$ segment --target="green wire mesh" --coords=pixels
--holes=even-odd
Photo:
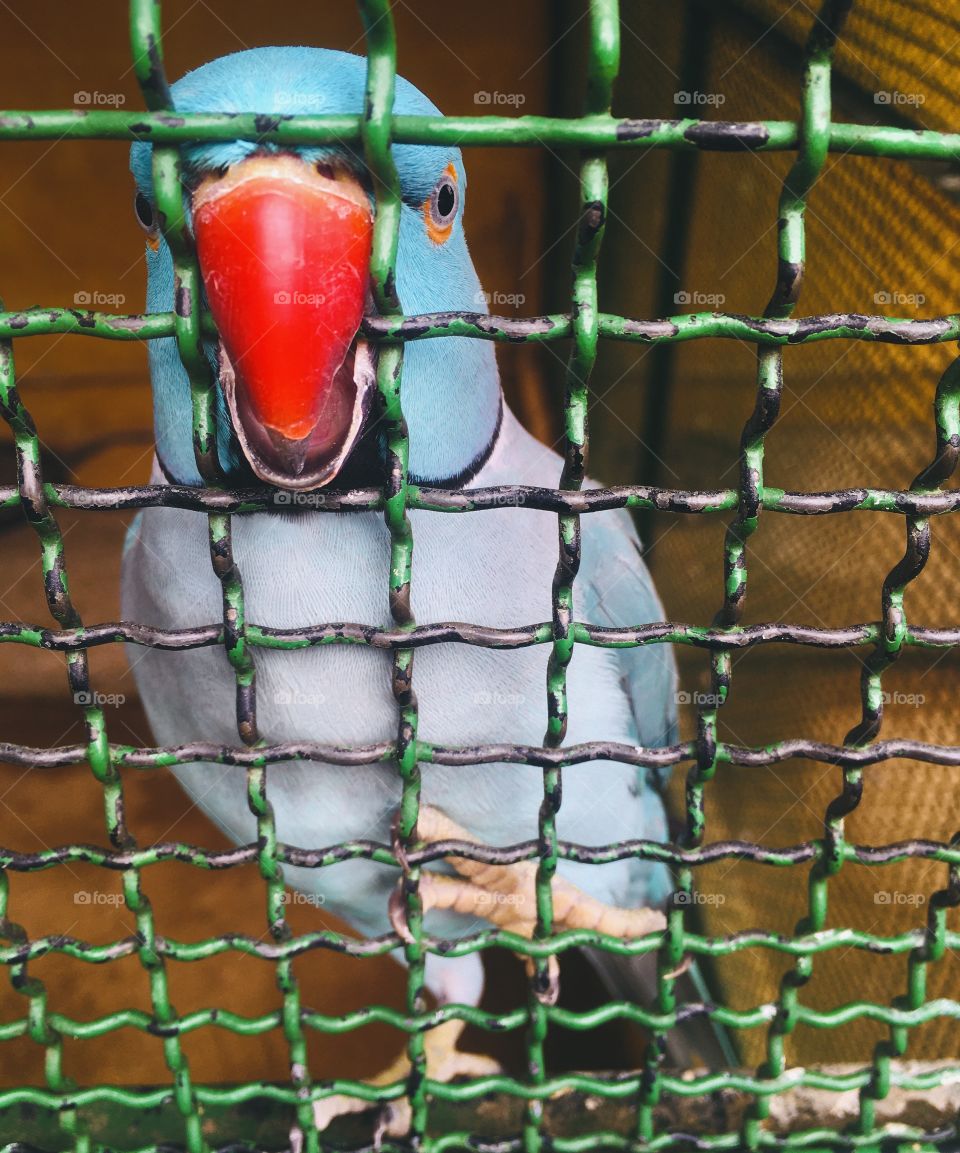
[[[960,904],[960,838],[865,847],[846,840],[843,819],[858,806],[863,767],[896,757],[960,766],[960,748],[904,739],[880,741],[883,675],[907,645],[943,649],[960,645],[960,630],[912,627],[903,610],[904,589],[924,568],[930,549],[929,518],[960,507],[960,492],[944,490],[960,451],[960,368],[950,366],[936,391],[936,455],[907,491],[787,492],[764,484],[764,439],[776,422],[782,390],[782,346],[825,340],[866,340],[915,345],[960,340],[960,316],[912,320],[856,315],[793,317],[803,277],[806,203],[830,151],[889,158],[960,158],[960,135],[831,122],[831,58],[850,0],[827,0],[813,22],[806,51],[800,123],[616,120],[609,111],[620,60],[617,0],[591,0],[587,91],[583,115],[577,119],[392,116],[396,50],[389,0],[360,0],[368,57],[365,113],[360,117],[175,114],[164,72],[158,0],[130,0],[132,56],[148,111],[84,110],[0,113],[0,139],[139,139],[153,142],[155,195],[176,271],[176,312],[128,317],[50,307],[0,314],[0,406],[15,438],[18,485],[0,487],[0,508],[20,507],[39,540],[46,597],[55,626],[0,622],[0,640],[65,653],[70,691],[83,712],[87,743],[46,749],[0,743],[0,760],[29,766],[89,765],[103,792],[108,849],[75,844],[28,854],[0,848],[0,957],[25,1005],[24,1019],[0,1025],[0,1041],[28,1037],[45,1051],[46,1086],[0,1090],[0,1110],[25,1103],[57,1114],[65,1142],[79,1153],[105,1148],[85,1128],[80,1109],[108,1101],[147,1112],[171,1096],[171,1087],[75,1086],[63,1069],[63,1041],[133,1028],[161,1038],[187,1151],[207,1151],[201,1111],[265,1098],[288,1107],[312,1152],[320,1148],[311,1102],[342,1092],[376,1103],[407,1095],[412,1105],[411,1148],[516,1150],[804,1148],[880,1149],[890,1136],[876,1121],[875,1106],[896,1086],[923,1092],[958,1078],[960,1066],[916,1072],[893,1063],[907,1051],[910,1029],[938,1016],[960,1017],[960,1002],[925,1000],[926,969],[960,941],[946,926],[947,909]],[[376,215],[371,271],[377,313],[362,330],[380,345],[378,381],[389,436],[383,487],[324,493],[314,513],[382,510],[392,543],[388,579],[392,629],[325,623],[281,631],[246,623],[242,577],[231,555],[231,517],[274,508],[271,490],[229,491],[221,486],[215,447],[215,384],[200,345],[212,322],[202,311],[199,273],[183,211],[178,147],[186,141],[239,138],[291,144],[348,143],[361,147],[374,180]],[[401,201],[390,142],[580,148],[580,219],[569,313],[520,320],[466,313],[403,317],[393,286]],[[765,315],[697,314],[640,321],[598,311],[597,268],[606,215],[609,148],[796,151],[780,200],[778,269]],[[191,383],[195,456],[204,485],[93,489],[44,483],[37,431],[16,389],[13,339],[56,333],[141,341],[174,335]],[[557,489],[446,490],[409,484],[401,379],[404,342],[450,335],[509,342],[571,341],[564,403],[565,461]],[[738,487],[697,492],[637,485],[581,492],[588,450],[587,386],[601,338],[662,345],[697,339],[737,339],[758,345],[756,403],[744,427]],[[188,508],[208,516],[211,562],[223,589],[223,622],[172,632],[133,622],[85,626],[71,600],[56,508],[127,509],[154,506]],[[674,901],[665,932],[627,941],[583,931],[554,932],[551,881],[560,858],[600,864],[630,855],[666,862],[676,870],[678,893],[692,893],[695,866],[726,857],[783,867],[810,865],[808,913],[788,938],[761,930],[706,938],[686,925],[689,901]],[[470,624],[417,626],[410,605],[413,540],[408,511],[481,512],[507,502],[557,513],[559,536],[551,621],[511,630]],[[724,550],[725,599],[711,626],[658,623],[607,629],[574,619],[581,516],[618,506],[698,515],[731,513]],[[895,513],[906,518],[906,552],[884,582],[880,621],[841,629],[772,624],[740,627],[748,574],[748,543],[765,513],[820,516],[857,510]],[[744,1010],[708,1005],[711,1018],[732,1030],[767,1027],[767,1060],[754,1074],[733,1070],[690,1076],[664,1070],[656,1043],[639,1071],[615,1076],[549,1075],[543,1046],[551,1025],[586,1031],[614,1018],[638,1023],[660,1037],[677,1022],[674,976],[686,957],[719,957],[754,948],[773,949],[793,959],[776,1002]],[[111,742],[89,678],[88,648],[122,641],[168,649],[223,645],[235,674],[238,745],[141,748]],[[702,697],[696,739],[658,750],[605,742],[566,746],[566,671],[577,644],[613,647],[681,643],[709,651],[713,692]],[[256,726],[256,649],[362,643],[391,652],[397,739],[367,748],[261,743]],[[418,739],[413,673],[416,648],[440,641],[513,649],[548,644],[547,726],[542,746],[439,747]],[[733,653],[750,646],[785,642],[821,648],[865,648],[861,720],[840,746],[793,738],[761,749],[723,742],[717,716],[730,684]],[[297,758],[342,764],[395,763],[403,786],[393,845],[355,841],[324,848],[294,848],[278,841],[268,790],[269,765]],[[258,843],[220,852],[171,841],[140,849],[125,822],[121,769],[149,769],[199,760],[244,766]],[[593,850],[558,840],[556,824],[563,766],[606,758],[649,768],[687,764],[686,830],[676,845],[633,841]],[[740,841],[705,843],[704,793],[719,764],[765,766],[796,757],[838,767],[840,791],[825,813],[823,836],[787,850]],[[505,761],[543,769],[544,796],[535,837],[507,850],[460,842],[424,848],[417,839],[421,764],[465,765]],[[454,851],[461,857],[505,863],[536,859],[537,925],[532,941],[493,928],[448,945],[425,935],[418,886],[421,867]],[[401,870],[408,936],[359,941],[327,931],[295,936],[284,918],[283,865],[319,868],[361,856]],[[235,934],[185,943],[160,936],[140,879],[146,866],[173,858],[206,870],[256,863],[265,882],[267,941]],[[122,872],[124,899],[137,920],[137,935],[100,946],[62,935],[33,938],[6,916],[10,872],[27,873],[74,861]],[[878,866],[909,857],[944,863],[948,883],[929,900],[927,927],[888,937],[826,924],[829,881],[849,862]],[[297,956],[330,948],[358,957],[381,955],[401,946],[409,967],[406,1006],[328,1016],[302,1008],[292,965]],[[544,1003],[550,957],[584,944],[627,955],[657,951],[659,995],[651,1008],[622,1001],[578,1012]],[[210,1007],[181,1017],[169,1001],[166,964],[214,957],[230,950],[272,961],[283,998],[280,1011],[253,1019]],[[448,957],[501,946],[534,959],[527,1006],[499,1015],[457,1004],[426,1012],[423,961],[441,946]],[[82,1023],[48,1010],[46,986],[30,971],[31,962],[53,951],[96,966],[136,953],[148,976],[153,1011],[124,1010]],[[426,1078],[424,1031],[452,1018],[490,1030],[526,1030],[527,1079],[497,1076],[444,1085]],[[307,1058],[308,1030],[335,1036],[373,1021],[407,1033],[410,1077],[384,1088],[346,1080],[313,1084]],[[180,1038],[213,1026],[250,1037],[281,1028],[289,1047],[290,1084],[195,1085]],[[906,956],[906,990],[885,1005],[860,1001],[826,1012],[805,1006],[799,998],[817,955],[841,947]],[[843,1073],[785,1067],[784,1041],[799,1024],[832,1029],[861,1016],[884,1022],[890,1030],[866,1067]],[[800,1085],[837,1093],[859,1090],[859,1122],[844,1134],[818,1124],[781,1136],[763,1128],[773,1096]],[[524,1101],[523,1132],[495,1142],[466,1132],[429,1134],[430,1100],[470,1102],[496,1091]],[[727,1087],[753,1099],[740,1130],[698,1137],[657,1127],[654,1108],[665,1094],[697,1098]],[[544,1101],[568,1088],[634,1104],[633,1134],[605,1131],[574,1137],[544,1136]],[[900,1125],[895,1139],[945,1147],[959,1140],[956,1125],[932,1130]]]

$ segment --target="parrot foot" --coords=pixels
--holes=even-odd
[[[457,1047],[466,1022],[454,1020],[445,1022],[427,1032],[424,1041],[427,1075],[432,1080],[446,1082],[462,1077],[476,1078],[497,1075],[503,1071],[497,1060],[483,1055],[465,1052]],[[401,1138],[409,1132],[412,1116],[410,1104],[406,1097],[399,1097],[379,1107],[379,1115],[374,1135],[374,1146],[378,1148],[384,1137]],[[314,1123],[318,1132],[323,1132],[339,1116],[367,1111],[376,1107],[370,1102],[345,1095],[336,1095],[314,1103]],[[375,1086],[389,1085],[408,1078],[411,1068],[405,1053],[368,1083]]]
[[[420,893],[424,914],[431,909],[451,910],[461,914],[487,920],[501,928],[532,940],[536,924],[535,913],[519,911],[524,903],[529,911],[535,907],[531,893],[530,900],[520,891],[493,891],[466,879],[426,871],[421,874]],[[536,994],[539,1000],[546,1005],[555,1005],[559,995],[559,963],[555,955],[547,958],[546,982],[537,976],[535,958],[521,955],[529,979],[538,983]],[[402,896],[399,889],[392,895],[389,911],[392,924],[399,936],[409,944],[412,939],[406,921]]]
[[[456,856],[453,851],[445,858],[459,876],[452,877],[425,869],[421,874],[420,893],[425,914],[430,908],[451,910],[480,919],[532,940],[537,924],[536,882],[537,865],[529,860],[501,866]],[[553,876],[552,889],[555,927],[561,929],[586,929],[621,938],[635,938],[666,929],[666,918],[661,911],[649,908],[621,909],[594,899],[564,877]],[[422,806],[418,820],[418,837],[426,844],[449,841],[475,842],[468,832],[434,806]],[[559,966],[555,955],[548,958],[546,987],[536,989],[536,996],[545,1004],[555,1004],[559,990]],[[390,906],[391,920],[399,936],[408,943],[412,941],[398,887]],[[537,974],[533,957],[523,957],[530,978]]]

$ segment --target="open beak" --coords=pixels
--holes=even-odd
[[[201,272],[209,305],[220,334],[220,375],[238,442],[257,477],[285,489],[312,489],[328,483],[338,474],[360,435],[375,387],[375,357],[370,344],[356,337],[369,299],[368,283],[373,221],[369,198],[354,175],[330,167],[321,172],[294,155],[255,155],[230,168],[225,176],[205,178],[192,195],[193,223]]]

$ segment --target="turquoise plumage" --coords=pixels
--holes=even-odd
[[[412,478],[452,477],[487,444],[498,417],[500,397],[493,344],[464,338],[410,342],[405,352],[403,405],[410,435],[410,470]],[[181,78],[171,89],[178,108],[185,111],[355,114],[363,108],[366,61],[361,57],[333,50],[293,47],[252,49],[212,61]],[[457,166],[462,194],[468,185],[459,149],[396,144],[392,149],[404,196],[397,267],[397,291],[407,315],[450,309],[482,313],[488,312],[459,219],[446,246],[432,246],[424,236],[419,208],[447,164]],[[191,419],[188,381],[171,338],[149,342],[157,444],[169,474],[186,483],[200,483],[187,430]],[[186,147],[182,152],[188,171],[213,171],[238,163],[255,152],[282,151],[278,146],[240,141]],[[168,248],[162,242],[156,251],[147,250],[148,278],[147,306],[151,310],[170,310],[173,298],[173,267]],[[439,116],[441,112],[409,82],[397,77],[395,112]],[[131,148],[131,169],[138,186],[149,198],[152,194],[151,145],[139,142]],[[308,165],[330,156],[359,170],[363,162],[348,149],[296,148]],[[220,460],[232,470],[240,466],[240,457],[229,441],[227,411],[220,396]],[[475,385],[458,389],[455,406],[439,382],[453,377]]]
[[[250,622],[282,629],[344,619],[388,628],[389,537],[380,514],[301,511],[236,516],[232,542]],[[411,476],[428,483],[557,485],[562,461],[530,436],[503,404],[493,343],[458,337],[409,342],[403,361],[403,406],[409,428]],[[523,508],[503,507],[473,514],[411,513],[415,546],[412,604],[418,622],[473,621],[495,626],[516,626],[549,619],[551,582],[557,554],[556,516]],[[259,734],[268,742],[306,740],[355,746],[390,739],[396,734],[396,706],[390,691],[390,653],[360,646],[336,645],[290,652],[256,651]],[[539,745],[545,730],[546,645],[504,652],[456,643],[420,648],[414,668],[422,739],[453,746],[509,741]],[[397,260],[397,289],[405,313],[486,310],[462,230],[466,175],[457,149],[397,145],[393,149],[404,197]],[[360,112],[366,61],[345,53],[307,48],[262,48],[225,56],[189,74],[172,87],[175,105],[183,111]],[[675,672],[671,652],[660,645],[618,650],[577,646],[569,671],[570,741],[611,740],[657,746],[675,741]],[[219,619],[222,592],[210,564],[205,516],[155,507],[138,516],[128,541],[123,574],[124,618],[175,629]],[[267,786],[282,841],[314,847],[361,837],[387,841],[400,796],[398,774],[389,764],[354,768],[295,763],[271,767]],[[233,672],[222,649],[179,652],[139,649],[130,653],[135,675],[156,740],[165,745],[204,739],[236,744]],[[543,785],[538,769],[501,764],[466,767],[423,766],[423,803],[438,807],[481,841],[505,846],[535,835]],[[634,767],[603,761],[565,769],[558,827],[562,839],[595,846],[632,838],[668,839],[661,797]],[[622,510],[583,517],[583,561],[575,586],[576,618],[604,625],[639,624],[664,618],[629,518]],[[171,338],[150,343],[157,451],[154,480],[199,484],[192,453],[189,384]],[[286,872],[289,884],[315,894],[363,935],[389,932],[388,903],[397,871],[366,860]],[[241,141],[185,147],[188,207],[198,180],[240,170],[252,158],[293,152],[309,170],[334,168],[369,189],[360,158],[344,147],[287,149]],[[561,862],[559,872],[604,903],[629,907],[659,906],[672,886],[664,866],[632,860],[598,866]],[[236,842],[255,839],[242,769],[197,763],[174,770],[196,803]],[[482,986],[479,957],[428,962],[427,982],[439,999],[477,1002]],[[251,484],[250,464],[237,437],[221,376],[218,453],[229,483]],[[173,307],[173,270],[168,246],[157,237],[148,254],[148,308],[165,312]],[[438,180],[450,168],[459,198],[454,219],[432,232],[424,214]],[[433,911],[426,921],[431,933],[459,935],[479,928],[477,917]],[[410,84],[397,79],[396,111],[440,115]],[[150,145],[137,143],[130,162],[141,194],[151,201]],[[374,427],[365,442],[375,458],[380,448]],[[222,355],[212,344],[205,350],[216,372]]]

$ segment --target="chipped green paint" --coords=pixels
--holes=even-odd
[[[502,507],[504,503],[560,511],[589,512],[604,508],[656,509],[686,514],[726,512],[737,508],[739,497],[737,489],[717,490],[707,493],[646,486],[624,486],[578,492],[540,489],[521,485],[492,490],[445,490],[407,485],[407,508],[450,513],[481,511]],[[235,516],[279,507],[272,490],[187,489],[175,486],[144,486],[128,488],[88,488],[47,483],[43,487],[44,500],[52,507],[129,509],[159,504],[203,511],[224,510]],[[960,492],[941,489],[886,490],[865,488],[816,493],[793,492],[764,486],[758,494],[760,510],[793,515],[818,516],[841,512],[876,511],[900,515],[939,516],[960,509]],[[300,507],[317,512],[382,511],[386,503],[379,489],[341,491],[331,490],[322,498]],[[0,486],[0,508],[14,508],[23,502],[16,485]]]
[[[898,344],[952,343],[960,338],[960,317],[954,314],[928,319],[913,319],[855,314],[832,314],[786,319],[718,313],[680,314],[653,320],[639,320],[598,312],[595,323],[600,338],[655,345],[670,344],[705,339],[726,339],[779,347],[809,344],[832,340],[851,340]],[[571,338],[574,326],[570,313],[559,313],[526,319],[491,316],[475,313],[438,313],[409,316],[370,316],[363,322],[366,335],[374,341],[407,341],[463,336],[512,344],[554,342]],[[84,310],[36,306],[16,312],[0,312],[0,339],[65,334],[123,341],[150,340],[177,334],[176,318],[173,313],[119,314]],[[204,312],[198,320],[203,337],[215,338],[217,331],[210,315]]]
[[[805,212],[828,154],[960,160],[960,134],[832,122],[830,58],[848,3],[829,0],[810,24],[799,121],[620,120],[609,112],[620,60],[617,0],[590,0],[585,108],[580,118],[392,116],[397,44],[388,0],[360,0],[369,63],[364,116],[182,115],[169,105],[158,0],[131,0],[131,53],[148,112],[87,109],[0,112],[0,140],[150,140],[162,228],[175,260],[176,312],[127,316],[48,306],[0,312],[0,413],[12,431],[18,483],[0,486],[0,509],[21,509],[36,536],[51,624],[0,621],[0,642],[65,653],[69,683],[85,726],[77,744],[47,748],[0,745],[3,760],[35,770],[87,765],[102,790],[107,845],[69,844],[26,853],[0,847],[0,956],[23,1002],[23,1017],[0,1024],[0,1043],[26,1037],[43,1050],[45,1086],[0,1090],[0,1109],[28,1104],[57,1118],[59,1146],[87,1153],[100,1148],[84,1110],[108,1102],[146,1113],[170,1101],[180,1124],[177,1141],[191,1153],[207,1153],[203,1109],[269,1099],[283,1104],[311,1153],[320,1153],[310,1103],[336,1092],[381,1104],[407,1094],[413,1109],[413,1147],[431,1153],[478,1144],[478,1134],[432,1132],[431,1101],[466,1103],[500,1090],[524,1102],[522,1129],[504,1149],[584,1153],[596,1147],[674,1151],[690,1140],[663,1128],[654,1109],[665,1093],[693,1097],[736,1088],[756,1101],[739,1132],[695,1137],[701,1149],[811,1149],[832,1143],[833,1134],[812,1124],[782,1138],[763,1130],[772,1096],[798,1085],[859,1094],[860,1115],[843,1148],[878,1150],[892,1137],[876,1125],[876,1104],[895,1086],[934,1090],[960,1068],[913,1075],[896,1066],[914,1028],[944,1017],[960,1020],[960,1001],[926,997],[928,968],[960,945],[945,912],[960,901],[960,839],[869,845],[851,843],[844,827],[877,763],[908,757],[960,768],[960,749],[905,738],[883,739],[884,675],[905,649],[956,650],[960,629],[909,622],[907,589],[930,555],[930,519],[960,510],[960,493],[948,486],[960,453],[960,361],[950,365],[938,385],[934,407],[935,453],[909,489],[794,492],[764,484],[765,438],[777,419],[785,347],[839,340],[914,346],[960,341],[960,314],[913,320],[854,314],[794,315],[806,259]],[[279,631],[247,621],[242,576],[233,556],[231,518],[279,508],[270,489],[230,492],[221,486],[215,443],[215,383],[202,345],[217,334],[205,311],[180,181],[179,143],[239,138],[285,144],[345,142],[362,151],[373,177],[376,207],[371,273],[376,309],[363,330],[379,347],[377,382],[389,464],[383,486],[322,494],[303,513],[380,512],[390,535],[390,564],[384,582],[392,624],[305,622]],[[403,316],[393,287],[401,199],[389,146],[393,142],[562,147],[579,151],[580,206],[567,311],[523,319],[464,313]],[[653,320],[600,312],[596,271],[606,222],[608,152],[619,148],[681,150],[796,152],[780,198],[777,277],[765,314],[689,313]],[[88,488],[44,482],[40,439],[15,385],[13,341],[60,334],[128,342],[174,337],[190,381],[195,452],[204,487]],[[521,344],[569,341],[563,410],[564,466],[555,490],[519,485],[463,492],[410,484],[402,396],[405,342],[448,336]],[[735,340],[758,346],[755,407],[743,429],[737,485],[708,492],[641,486],[583,490],[589,446],[588,382],[603,340],[663,346],[695,340]],[[417,840],[422,763],[463,771],[494,760],[543,777],[543,804],[528,842],[506,848],[466,847],[475,860],[536,863],[536,930],[532,941],[492,928],[448,944],[425,935],[418,886],[421,868],[443,858]],[[164,504],[208,517],[211,564],[221,587],[222,618],[176,632],[137,622],[84,624],[72,603],[58,509],[131,509]],[[726,517],[722,604],[712,624],[656,622],[612,629],[576,619],[581,517],[623,507]],[[549,620],[500,629],[471,622],[418,625],[410,609],[414,537],[409,512],[481,513],[508,504],[557,516],[557,561]],[[689,1075],[664,1069],[657,1045],[649,1046],[641,1068],[616,1080],[584,1074],[552,1077],[546,1058],[549,1032],[629,1020],[661,1036],[677,1024],[676,972],[687,957],[728,957],[750,949],[769,949],[792,962],[774,1002],[741,1010],[715,1003],[709,1016],[731,1030],[766,1029],[767,1059],[755,1076],[733,1071]],[[829,516],[851,511],[904,516],[905,553],[884,582],[877,619],[835,627],[743,622],[752,539],[768,515]],[[89,679],[88,650],[119,642],[169,649],[222,647],[235,674],[238,742],[157,749],[114,743]],[[389,653],[398,727],[394,738],[364,749],[265,744],[256,724],[256,653],[340,644],[373,647]],[[661,751],[609,741],[569,745],[567,675],[578,645],[620,649],[663,643],[705,649],[711,668],[710,692],[697,695],[697,735]],[[447,748],[418,739],[415,650],[440,642],[505,650],[547,646],[544,744]],[[864,650],[860,722],[839,746],[798,737],[754,748],[722,740],[721,712],[735,687],[735,653],[760,644]],[[291,761],[394,765],[402,786],[395,844],[355,841],[332,846],[289,846],[279,840],[270,799],[271,766]],[[214,851],[174,841],[140,847],[124,822],[124,774],[199,760],[242,767],[258,837],[250,846]],[[639,842],[587,847],[562,841],[561,784],[568,765],[610,761],[663,769],[686,765],[685,827],[676,844]],[[790,761],[822,763],[838,774],[840,791],[824,815],[822,836],[788,847],[708,840],[707,789],[721,764],[747,774]],[[555,929],[551,882],[561,859],[601,864],[632,856],[672,865],[678,889],[665,932],[629,941]],[[285,918],[284,868],[326,866],[358,858],[396,868],[408,936],[365,941],[326,931],[296,936]],[[205,871],[255,864],[263,883],[265,933],[178,941],[161,933],[143,884],[143,870],[173,859]],[[79,862],[117,873],[134,928],[126,938],[96,945],[60,933],[34,939],[6,916],[10,873],[26,874]],[[808,868],[808,912],[788,935],[762,928],[724,938],[703,936],[688,916],[700,867],[737,858],[774,868]],[[928,900],[926,924],[889,938],[829,922],[830,881],[849,864],[876,869],[903,860],[927,860],[945,872],[946,884]],[[404,1010],[373,1006],[342,1015],[321,1014],[302,1005],[293,964],[307,954],[385,955],[401,946],[410,971]],[[528,1003],[502,1014],[465,1006],[426,1007],[422,971],[427,954],[461,956],[497,947],[533,960]],[[275,1011],[252,1019],[214,1007],[177,1015],[170,1000],[166,966],[230,954],[255,957],[274,966],[281,1001]],[[657,992],[650,1005],[613,1002],[582,1012],[551,1005],[550,958],[582,946],[657,957]],[[33,963],[54,953],[97,967],[136,955],[150,987],[151,1011],[122,1010],[83,1022],[60,1013]],[[441,1085],[424,1076],[424,1036],[436,1024],[458,1018],[487,1031],[524,1033],[526,1072]],[[171,1079],[165,1087],[75,1086],[64,1073],[64,1040],[106,1036],[128,1027],[160,1037]],[[339,1036],[374,1022],[405,1034],[412,1074],[391,1086],[311,1081],[308,1034]],[[182,1039],[207,1028],[250,1037],[281,1031],[288,1049],[289,1084],[195,1085]],[[885,1005],[856,1000],[826,1011],[810,1008],[803,999],[816,955],[850,950],[901,956],[906,968],[906,993]],[[787,1069],[788,1038],[799,1026],[832,1030],[862,1019],[880,1022],[890,1031],[866,1068],[855,1073]],[[600,1131],[545,1140],[543,1101],[567,1087],[635,1104],[634,1140]],[[931,1149],[931,1133],[901,1126],[895,1139]]]
[[[796,150],[801,132],[795,122],[775,120],[731,123],[691,119],[667,120],[627,120],[601,114],[568,119],[539,116],[504,117],[500,116],[434,117],[399,115],[394,118],[392,137],[398,143],[442,144],[460,146],[535,146],[610,149],[726,150],[748,148],[763,152]],[[290,144],[360,142],[363,122],[358,116],[288,116],[266,126],[254,114],[212,114],[70,109],[0,110],[0,140],[141,139],[160,144],[239,139]],[[960,134],[877,125],[830,123],[829,150],[845,154],[906,159],[960,160]]]
[[[775,286],[765,313],[771,320],[791,317],[799,297],[805,269],[807,200],[813,193],[828,154],[831,117],[831,67],[838,36],[850,9],[850,0],[826,0],[810,30],[806,43],[797,157],[785,178],[780,197],[778,224],[778,265]],[[760,517],[755,494],[763,482],[764,437],[778,418],[783,381],[783,360],[781,348],[759,347],[758,352],[757,399],[752,419],[744,431],[744,472],[752,464],[755,472],[741,486],[751,490],[748,513],[741,502],[739,527],[732,527],[727,539],[744,540],[759,529]],[[766,1076],[778,1076],[786,1070],[786,1039],[797,1026],[800,990],[812,976],[812,958],[804,957],[780,979],[778,1015],[767,1032],[767,1058],[762,1070]],[[810,914],[796,925],[795,932],[820,931],[825,910],[827,868],[823,856],[812,865],[809,876]],[[750,1144],[757,1149],[763,1121],[769,1116],[770,1098],[758,1098],[748,1112]],[[725,616],[729,622],[739,619],[743,609],[743,595],[727,600]],[[746,582],[746,555],[738,557]],[[842,830],[842,818],[831,821],[835,831]],[[842,851],[834,856],[837,868],[844,860]],[[830,811],[825,816],[825,835],[831,824]],[[823,910],[817,903],[822,894]]]

